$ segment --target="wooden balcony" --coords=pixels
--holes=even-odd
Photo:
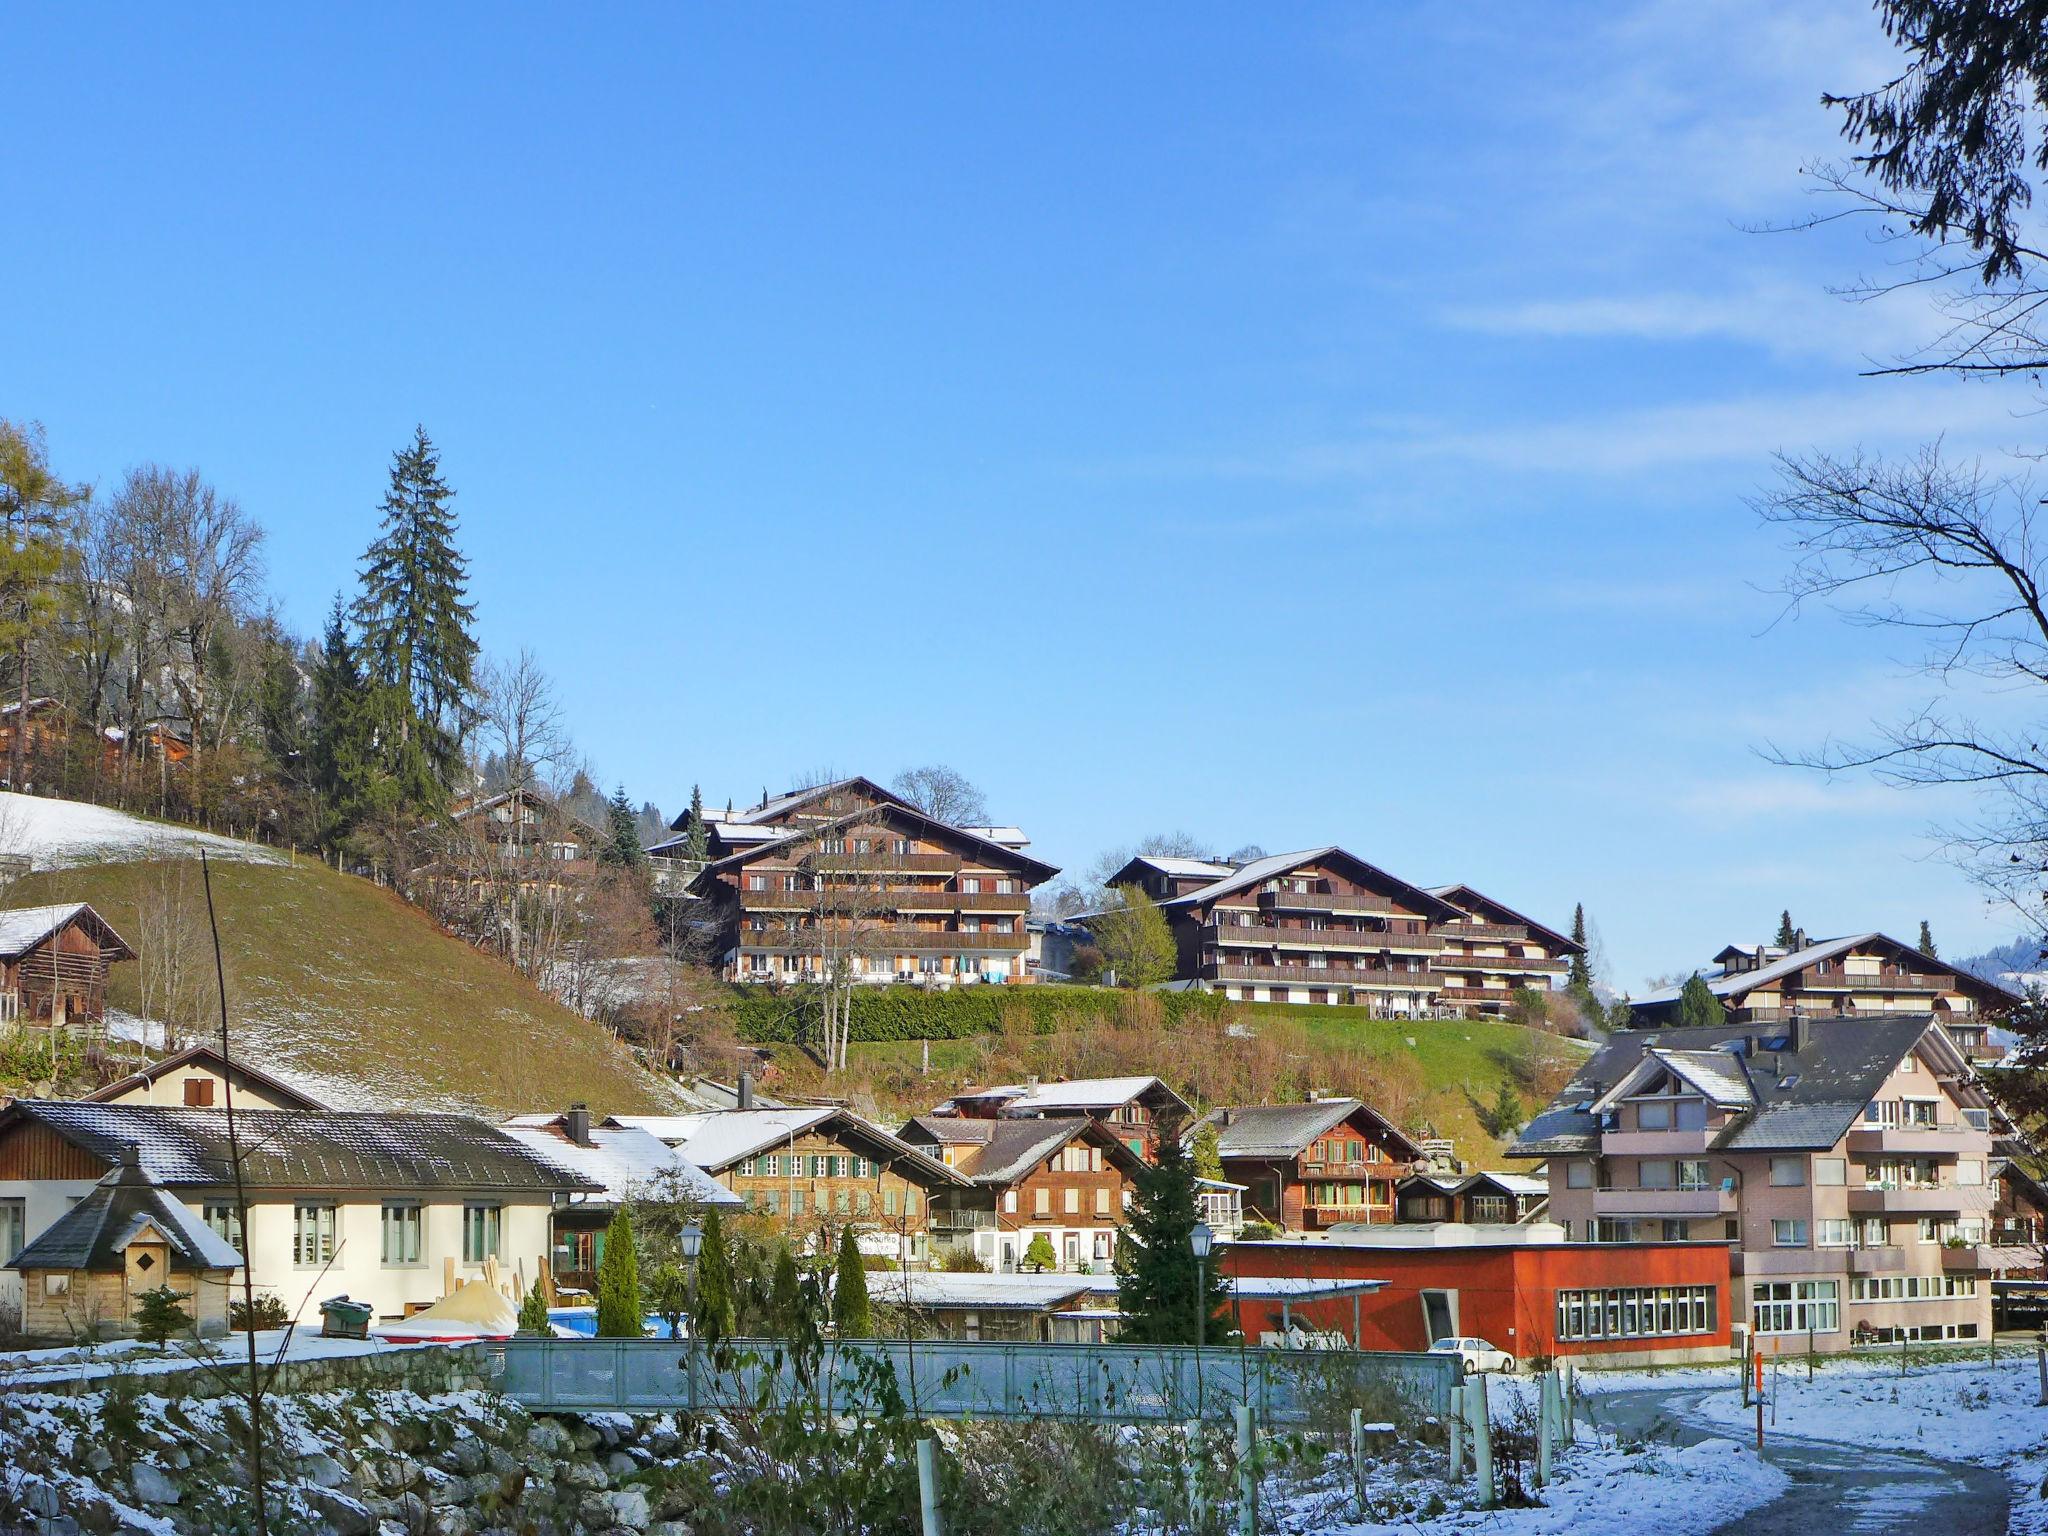
[[[1436,991],[1444,1001],[1505,1006],[1513,1002],[1516,989],[1508,987],[1495,988],[1475,987],[1456,985],[1440,985]]]
[[[802,867],[820,872],[851,877],[880,879],[892,874],[909,873],[928,873],[955,874],[965,862],[960,855],[944,853],[900,854],[879,850],[864,853],[830,854],[818,851],[805,854],[800,861]]]
[[[1435,980],[1428,971],[1398,972],[1377,968],[1331,966],[1322,968],[1241,964],[1216,962],[1200,967],[1206,980],[1283,984],[1308,987],[1353,986],[1435,992],[1437,988]]]
[[[892,905],[898,911],[991,912],[1023,914],[1030,910],[1030,896],[1024,892],[1003,893],[913,889],[893,890],[884,888],[874,893],[877,898]]]
[[[1201,929],[1204,941],[1223,945],[1297,949],[1315,951],[1343,950],[1428,954],[1441,948],[1442,940],[1426,934],[1397,934],[1368,930],[1340,928],[1313,929],[1295,926],[1265,925],[1240,925],[1212,922]]]
[[[949,931],[879,924],[861,931],[857,936],[837,936],[830,942],[848,947],[867,957],[895,953],[1021,953],[1028,945],[1028,935],[1021,930],[1010,933]],[[748,953],[816,953],[819,940],[801,931],[795,933],[742,930],[738,948]]]
[[[1528,941],[1530,936],[1526,925],[1481,923],[1449,922],[1438,925],[1437,931],[1442,937],[1452,940],[1483,940]]]
[[[1437,954],[1431,965],[1433,969],[1446,972],[1516,975],[1560,974],[1567,970],[1567,961],[1533,957],[1495,956],[1474,956],[1451,952]]]
[[[1793,985],[1789,978],[1786,990],[1805,993],[1824,992],[1866,993],[1876,995],[1934,995],[1955,990],[1953,977],[1912,974],[1869,976],[1849,976],[1839,972],[1831,972],[1821,976],[1801,975]]]
[[[1268,910],[1324,911],[1331,912],[1361,912],[1391,914],[1396,911],[1392,902],[1385,898],[1368,894],[1349,894],[1261,890],[1257,897],[1259,906]]]

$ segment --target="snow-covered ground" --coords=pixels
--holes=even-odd
[[[1772,1433],[1887,1449],[1907,1450],[1942,1459],[1973,1462],[2005,1470],[2013,1488],[2012,1532],[2033,1536],[2048,1532],[2048,1504],[2040,1494],[2048,1472],[2048,1406],[2040,1405],[2041,1381],[2034,1354],[2016,1350],[1995,1364],[1980,1360],[1919,1367],[1905,1373],[1876,1359],[1828,1363],[1808,1381],[1804,1365],[1788,1365],[1767,1375],[1766,1435]],[[1692,1416],[1737,1429],[1754,1424],[1755,1410],[1743,1406],[1739,1390],[1730,1386],[1702,1399]]]
[[[100,1344],[0,1352],[0,1381],[17,1389],[52,1382],[96,1378],[114,1373],[149,1374],[200,1368],[201,1362],[231,1365],[246,1359],[246,1335],[197,1341],[186,1339],[160,1348],[132,1339],[111,1340]],[[282,1354],[285,1360],[301,1361],[414,1349],[422,1345],[322,1337],[316,1330],[294,1329]],[[255,1336],[259,1360],[266,1365],[277,1359],[287,1337],[284,1330],[259,1330]]]
[[[37,871],[96,861],[192,856],[202,849],[212,858],[257,862],[281,862],[284,856],[259,844],[149,820],[117,810],[74,801],[0,792],[0,855],[26,856]]]

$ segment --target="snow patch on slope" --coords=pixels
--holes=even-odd
[[[195,856],[202,848],[210,858],[267,863],[283,862],[282,855],[259,844],[150,820],[114,809],[74,801],[0,792],[0,854],[26,856],[35,870],[57,869],[84,863]]]

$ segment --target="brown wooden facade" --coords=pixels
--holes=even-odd
[[[1145,1162],[1102,1121],[1083,1116],[967,1122],[987,1135],[983,1141],[961,1144],[941,1117],[924,1117],[904,1127],[901,1138],[966,1175],[971,1187],[939,1192],[931,1215],[935,1243],[970,1249],[987,1266],[1003,1274],[1045,1265],[1026,1259],[1034,1238],[1042,1235],[1053,1257],[1049,1268],[1107,1273]]]
[[[15,1021],[45,1024],[96,1023],[105,1019],[107,986],[112,965],[137,958],[133,949],[88,904],[71,906],[0,911],[0,930],[9,935],[0,948],[0,1026]]]
[[[1443,942],[1429,962],[1440,982],[1440,997],[1463,1012],[1504,1015],[1518,990],[1549,991],[1561,985],[1571,958],[1584,953],[1584,946],[1465,884],[1434,888],[1433,893],[1456,907],[1458,914],[1434,925],[1432,932]]]
[[[713,858],[689,883],[731,980],[795,983],[822,979],[827,970],[868,982],[947,986],[975,982],[1021,983],[1030,980],[1024,960],[1031,890],[1057,871],[1011,847],[945,824],[897,801],[870,780],[852,778],[800,796],[781,796],[748,813],[744,843],[721,852],[739,832],[729,826],[712,848]],[[763,830],[775,833],[769,841],[754,840]]]
[[[1224,1107],[1206,1117],[1218,1127],[1219,1147],[1225,1180],[1245,1186],[1243,1205],[1246,1220],[1262,1220],[1289,1232],[1320,1231],[1341,1224],[1390,1223],[1396,1219],[1396,1185],[1408,1174],[1421,1153],[1415,1142],[1358,1100],[1328,1100],[1295,1105]]]

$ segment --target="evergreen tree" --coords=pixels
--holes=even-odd
[[[145,1343],[160,1347],[171,1338],[193,1330],[193,1320],[181,1304],[186,1295],[167,1284],[137,1293],[135,1299],[134,1325],[136,1336]]]
[[[700,786],[693,784],[691,793],[689,822],[684,849],[684,857],[689,861],[700,864],[709,860],[708,830],[705,824],[705,815]]]
[[[1625,994],[1616,1000],[1606,1011],[1605,1018],[1606,1028],[1611,1031],[1629,1029],[1633,1027],[1633,1005]]]
[[[1057,1267],[1057,1257],[1048,1235],[1043,1232],[1036,1232],[1032,1237],[1019,1261],[1020,1269],[1036,1272],[1043,1272]]]
[[[736,1332],[735,1275],[719,1212],[714,1207],[705,1214],[702,1224],[703,1235],[697,1265],[697,1315],[692,1324],[699,1337],[715,1342]]]
[[[31,655],[38,641],[59,622],[57,578],[67,559],[66,526],[70,510],[87,499],[88,487],[67,485],[51,472],[41,430],[0,419],[0,653],[6,657],[8,691],[24,718],[31,696]],[[7,770],[9,783],[18,790],[25,784],[27,733],[25,717],[13,734]]]
[[[1220,1152],[1220,1132],[1215,1120],[1204,1120],[1192,1138],[1191,1153],[1197,1178],[1220,1181],[1225,1178]]]
[[[793,1254],[785,1243],[778,1250],[774,1264],[770,1295],[770,1315],[777,1337],[795,1338],[802,1321],[803,1304],[800,1284]]]
[[[540,1280],[536,1279],[518,1311],[517,1330],[522,1335],[552,1336],[552,1328],[544,1290]]]
[[[644,865],[646,856],[641,845],[637,817],[621,783],[607,805],[606,836],[598,851],[598,863],[623,868],[638,868]]]
[[[414,444],[394,455],[380,533],[365,555],[355,613],[365,670],[371,683],[391,694],[386,706],[395,718],[395,739],[380,742],[380,752],[408,807],[438,810],[458,764],[463,702],[471,694],[477,645],[472,632],[474,609],[466,600],[467,566],[455,543],[456,519],[448,504],[454,494],[440,474],[438,457],[423,428],[417,428]]]
[[[1207,1342],[1221,1342],[1227,1330],[1218,1320],[1228,1301],[1228,1290],[1213,1258],[1206,1264],[1205,1295],[1197,1297],[1197,1266],[1190,1240],[1200,1215],[1192,1156],[1173,1125],[1162,1126],[1157,1160],[1137,1174],[1135,1198],[1123,1241],[1119,1243],[1120,1303],[1127,1317],[1119,1339],[1129,1343],[1184,1344],[1197,1342],[1198,1304],[1209,1320],[1202,1332]]]
[[[1717,1026],[1725,1022],[1725,1007],[1696,971],[1685,983],[1679,996],[1677,1024],[1682,1027]]]
[[[1575,906],[1570,936],[1579,949],[1571,957],[1569,963],[1566,990],[1588,1003],[1593,1000],[1592,979],[1587,951],[1587,927],[1582,903]]]
[[[1923,918],[1920,923],[1918,943],[1917,947],[1924,954],[1930,957],[1939,956],[1937,951],[1929,922]]]
[[[1774,943],[1778,947],[1789,950],[1796,947],[1797,931],[1789,914],[1789,909],[1781,910],[1781,917]]]
[[[1505,1139],[1519,1129],[1523,1120],[1523,1108],[1520,1097],[1510,1082],[1504,1078],[1498,1084],[1492,1102],[1480,1110],[1479,1117],[1487,1134],[1498,1139]]]
[[[335,598],[313,670],[310,694],[308,732],[309,780],[324,809],[323,841],[332,845],[375,811],[377,780],[372,739],[373,721],[354,647],[348,633],[340,597]]]
[[[312,789],[310,743],[305,694],[298,658],[289,639],[275,627],[266,627],[261,635],[262,663],[258,679],[255,713],[264,748],[281,780],[304,791]]]
[[[873,1332],[870,1303],[864,1270],[853,1227],[843,1228],[835,1272],[832,1314],[836,1334],[842,1338],[868,1338]]]
[[[598,1337],[637,1338],[644,1336],[645,1327],[632,1222],[630,1210],[622,1205],[613,1216],[605,1237],[605,1248],[599,1269],[596,1327]]]

